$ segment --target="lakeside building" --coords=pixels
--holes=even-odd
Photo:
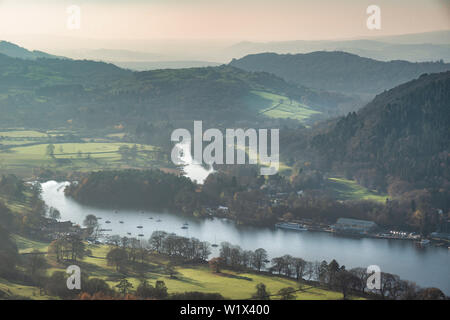
[[[430,234],[431,238],[438,240],[450,240],[450,233],[442,233],[438,232],[434,232]]]
[[[54,240],[59,238],[62,236],[77,236],[83,239],[87,239],[92,231],[87,228],[82,228],[78,225],[73,224],[71,221],[59,221],[52,219],[44,218],[41,226],[38,233],[45,233],[49,240]]]
[[[339,218],[335,224],[331,226],[332,230],[336,232],[342,233],[346,233],[365,234],[370,232],[376,229],[378,225],[372,221],[354,219],[346,218]]]

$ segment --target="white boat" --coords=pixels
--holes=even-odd
[[[307,231],[308,229],[302,225],[301,225],[297,223],[283,222],[282,222],[275,224],[275,226],[276,228],[293,230],[300,231]]]
[[[429,246],[431,243],[431,241],[427,239],[424,239],[419,242],[418,243],[419,245],[425,247],[425,246]]]

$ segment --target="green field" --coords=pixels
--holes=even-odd
[[[224,270],[219,274],[214,273],[205,265],[179,266],[175,268],[177,272],[174,279],[164,272],[164,267],[168,262],[168,258],[158,255],[151,255],[148,262],[139,266],[140,270],[136,271],[128,269],[126,279],[132,283],[135,290],[143,277],[152,285],[158,280],[163,280],[168,288],[169,293],[192,291],[197,291],[207,293],[219,293],[230,299],[249,299],[255,291],[255,286],[259,283],[264,283],[271,294],[276,294],[280,289],[288,287],[299,288],[297,281],[275,276],[269,276],[261,274]],[[87,246],[92,251],[91,255],[76,263],[87,274],[91,277],[104,279],[111,287],[115,287],[123,276],[115,271],[114,267],[107,265],[106,256],[110,247],[105,245],[97,246]],[[316,287],[306,284],[301,284],[301,291],[296,293],[296,299],[309,300],[342,299],[341,293]],[[12,283],[0,278],[0,290],[6,291],[10,289],[11,294],[24,296],[34,299],[48,299],[53,298],[48,296],[39,296],[37,288]],[[46,253],[48,244],[34,241],[18,236],[13,236],[16,240],[21,253],[31,252],[34,248]],[[56,271],[65,271],[66,266],[58,264],[52,259],[47,257],[50,267],[47,271],[49,275]],[[275,295],[272,299],[278,299]]]
[[[29,204],[31,193],[27,192],[23,193],[25,194],[26,199],[16,199],[0,194],[0,201],[2,201],[13,213],[18,214],[25,213],[29,211],[30,209],[30,204]]]
[[[41,144],[29,146],[11,148],[5,151],[0,151],[0,167],[20,171],[40,167],[47,167],[55,169],[76,169],[92,170],[100,167],[119,166],[123,164],[120,154],[118,153],[119,147],[126,145],[131,148],[134,144],[126,143],[106,143],[68,143],[54,144],[55,148],[54,159],[46,154],[47,144]],[[144,166],[150,163],[153,158],[145,152],[154,150],[153,146],[142,145],[138,145],[139,155],[137,159],[137,164]]]
[[[259,91],[252,91],[249,100],[253,104],[258,106],[257,110],[259,114],[263,114],[269,117],[276,118],[282,118],[284,119],[289,118],[303,122],[313,116],[322,113],[312,109],[308,106],[294,100],[291,101],[288,97],[267,92]]]
[[[2,278],[0,278],[0,291],[7,293],[9,295],[18,296],[21,298],[23,297],[35,300],[39,300],[58,299],[58,297],[54,297],[46,295],[40,295],[37,287],[26,285],[19,283],[12,282]],[[13,239],[14,239],[18,248],[20,254],[32,252],[34,250],[38,250],[42,252],[46,252],[49,244],[44,242],[37,241],[31,240],[21,236],[17,235],[13,235]]]
[[[39,295],[39,289],[35,287],[10,282],[4,279],[0,278],[0,291],[6,292],[10,295],[18,296],[28,298],[34,300],[43,300],[58,299],[57,297],[53,297],[46,295]]]
[[[103,137],[83,138],[85,142],[69,143],[58,143],[55,137],[73,132],[57,131],[42,132],[36,131],[12,130],[10,131],[0,130],[0,170],[6,173],[13,173],[25,176],[31,176],[34,168],[45,168],[63,171],[81,171],[112,168],[130,167],[149,168],[156,162],[155,153],[158,149],[149,145],[137,145],[137,155],[136,159],[132,159],[124,160],[118,150],[122,146],[134,147],[133,143],[116,142],[123,134],[118,133]],[[54,157],[49,156],[46,151],[47,147],[51,142],[54,146]]]
[[[41,252],[47,251],[49,243],[32,240],[29,239],[18,235],[13,235],[13,238],[15,241],[19,251],[19,253],[27,253],[36,250],[43,251]]]
[[[26,140],[2,140],[1,143],[4,146],[13,146],[29,144],[34,142],[36,141]]]
[[[276,294],[280,289],[288,287],[298,288],[298,283],[292,280],[280,277],[260,275],[252,273],[238,273],[224,269],[221,274],[214,274],[206,267],[196,267],[194,268],[178,268],[180,280],[164,280],[171,291],[176,292],[191,291],[212,292],[219,292],[225,297],[233,299],[249,299],[255,291],[255,286],[259,283],[264,283],[271,294]],[[342,294],[338,292],[329,291],[307,285],[302,285],[302,291],[296,294],[296,299],[303,300],[319,300],[342,299]],[[274,297],[275,300],[280,297]]]
[[[389,195],[376,192],[377,191],[370,190],[356,183],[356,181],[340,178],[329,178],[327,188],[329,188],[333,194],[336,199],[341,200],[369,200],[384,203]]]
[[[10,131],[0,131],[0,137],[19,138],[37,138],[48,137],[48,134],[43,132],[27,130],[12,130]]]

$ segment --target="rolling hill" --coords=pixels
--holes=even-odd
[[[179,125],[199,119],[209,122],[211,126],[228,123],[234,127],[237,122],[256,127],[260,124],[274,119],[291,117],[293,119],[305,121],[314,116],[318,118],[327,116],[342,105],[349,104],[354,105],[360,101],[342,95],[308,88],[288,83],[279,77],[263,72],[248,72],[229,66],[180,69],[169,69],[138,72],[122,69],[112,64],[85,60],[51,59],[24,60],[0,54],[0,110],[2,114],[0,126],[18,126],[51,128],[66,125],[68,120],[76,127],[111,127],[121,123],[129,127],[164,121]],[[274,100],[289,112],[265,114],[261,112],[274,104]]]
[[[57,58],[63,58],[40,51],[30,51],[13,43],[6,41],[0,41],[0,54],[3,54],[12,57],[24,59],[28,59],[33,60],[41,58],[48,58],[52,59]]]
[[[416,190],[428,190],[433,202],[444,208],[449,208],[450,190],[449,185],[450,173],[450,71],[422,76],[379,95],[370,103],[358,112],[349,114],[341,119],[331,122],[311,139],[310,146],[326,164],[329,170],[355,178],[362,184],[371,188],[388,189],[392,194]]]
[[[303,86],[330,91],[373,95],[394,87],[400,84],[413,79],[424,73],[435,73],[450,70],[450,65],[442,62],[433,62],[413,63],[405,61],[394,61],[384,62],[362,57],[344,52],[328,52],[323,51],[304,54],[292,54],[281,55],[273,53],[266,53],[250,55],[238,60],[233,60],[229,65],[248,71],[262,71],[272,73],[287,80]]]

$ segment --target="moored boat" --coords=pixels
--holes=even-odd
[[[416,243],[420,246],[423,247],[425,247],[431,245],[431,241],[427,239],[423,239],[420,241]]]
[[[297,223],[285,222],[279,222],[281,223],[276,223],[275,226],[276,228],[292,230],[301,231],[307,231],[308,229],[303,225]]]

